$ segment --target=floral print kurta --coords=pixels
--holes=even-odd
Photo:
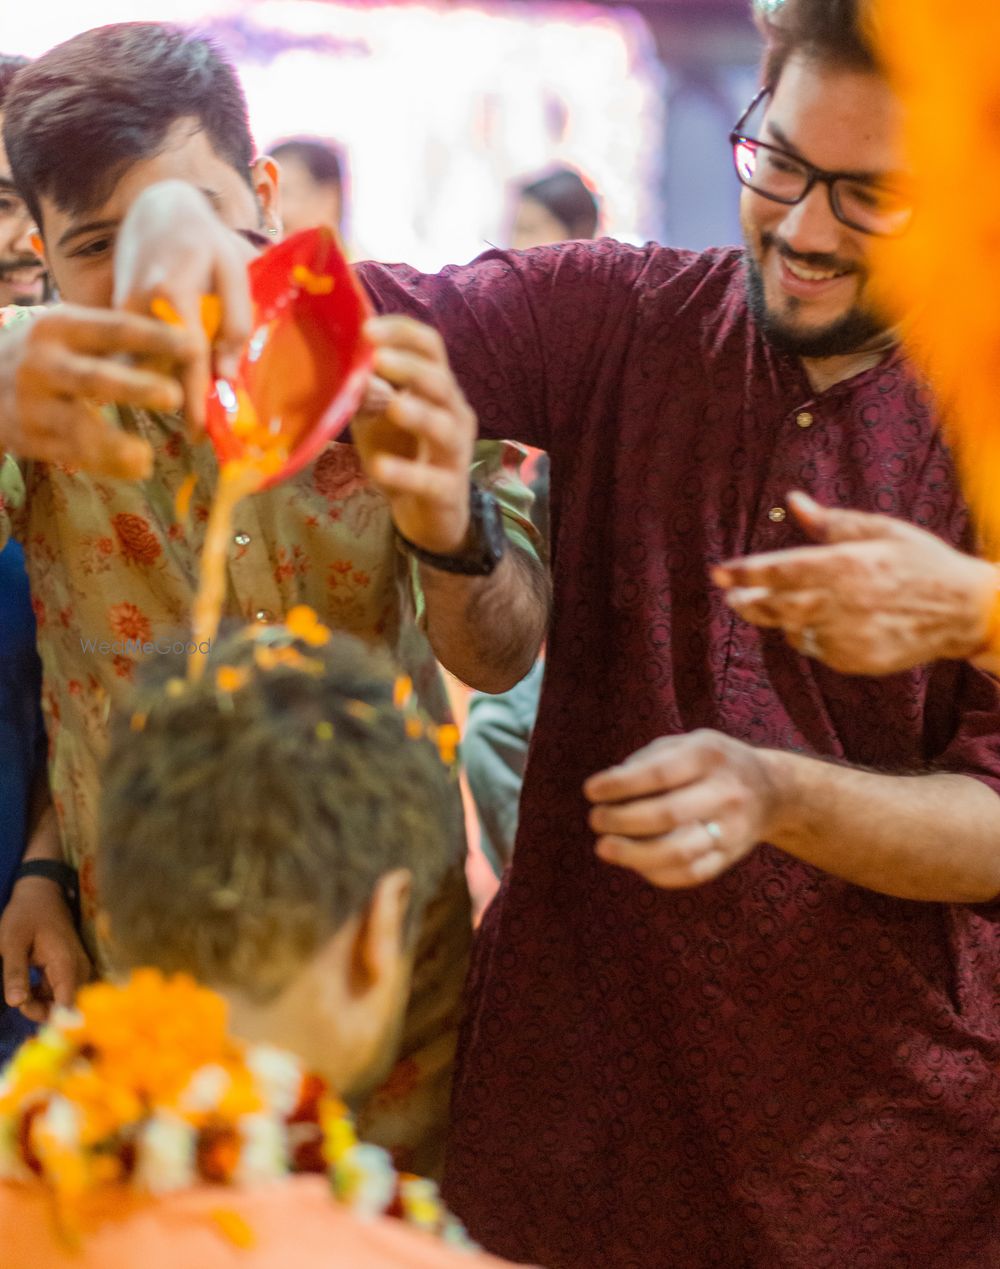
[[[93,934],[99,779],[110,711],[127,707],[129,688],[144,658],[134,645],[154,644],[165,653],[188,639],[197,575],[217,466],[210,444],[190,444],[180,417],[121,410],[122,427],[150,441],[157,455],[154,475],[146,483],[103,480],[69,468],[0,457],[0,546],[13,533],[24,544],[43,667],[43,704],[50,745],[50,779],[66,856],[80,869],[86,940],[99,957]],[[223,621],[272,623],[295,604],[308,604],[331,626],[388,646],[411,676],[423,707],[440,722],[450,717],[441,673],[415,616],[419,603],[409,562],[396,543],[386,501],[367,481],[353,445],[333,442],[315,463],[285,483],[246,499],[237,510],[229,566],[229,586]],[[469,900],[464,878],[464,842],[456,841],[454,874],[425,919],[400,1065],[362,1118],[365,1136],[396,1148],[404,1165],[422,1173],[433,1172],[446,1107],[457,1010],[470,934]],[[523,452],[513,445],[480,442],[472,475],[499,498],[510,540],[533,551],[529,493],[516,474]],[[198,478],[187,518],[182,522],[175,507],[176,494],[190,472]],[[4,310],[7,323],[21,319],[26,310]]]

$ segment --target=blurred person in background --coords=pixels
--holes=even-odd
[[[35,647],[35,625],[22,548],[12,541],[0,551],[0,913],[5,908],[20,869],[27,844],[35,783],[44,777],[44,737],[40,709],[41,667]],[[14,185],[3,146],[0,141],[0,306],[34,304],[43,298],[45,271],[29,242],[34,222]],[[0,1002],[0,1062],[6,1059],[32,1026],[20,1011]],[[15,74],[29,59],[0,54],[0,125],[4,99]],[[36,875],[33,880],[23,879],[23,886],[47,889],[52,882]]]
[[[270,149],[270,155],[279,162],[281,174],[281,210],[285,235],[324,225],[342,235],[345,217],[345,194],[346,178],[344,152],[331,142],[313,137],[296,137],[280,141]]]
[[[462,753],[468,784],[475,805],[480,828],[480,846],[494,873],[499,877],[511,859],[517,830],[520,798],[531,736],[538,710],[544,667],[543,654],[523,680],[505,693],[495,694],[473,692],[470,697]],[[529,486],[534,497],[532,520],[548,550],[549,457],[540,452],[533,461],[534,471]]]
[[[597,237],[599,218],[599,201],[577,172],[569,168],[559,167],[542,177],[518,186],[510,238],[513,249],[525,249],[571,240],[588,240]]]
[[[0,308],[12,305],[34,305],[46,299],[46,276],[44,266],[32,243],[35,230],[34,219],[14,184],[5,150],[0,138]],[[27,58],[11,55],[0,54],[0,135],[2,135],[3,102],[16,73],[29,62]]]

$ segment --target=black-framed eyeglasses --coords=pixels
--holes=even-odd
[[[849,227],[864,233],[880,236],[897,236],[907,229],[912,219],[914,208],[912,193],[903,188],[877,182],[850,172],[823,170],[778,147],[762,142],[744,131],[747,122],[759,106],[770,94],[770,88],[761,89],[742,115],[730,134],[736,172],[743,185],[765,198],[788,206],[802,202],[817,183],[826,184],[832,212],[836,218]]]

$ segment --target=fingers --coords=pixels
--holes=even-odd
[[[385,411],[386,418],[405,430],[415,434],[425,441],[436,451],[452,452],[458,447],[463,435],[453,412],[433,406],[407,392],[396,395],[388,404]]]
[[[592,803],[617,802],[659,794],[693,782],[702,776],[706,769],[706,755],[702,752],[695,734],[690,736],[662,738],[633,755],[623,763],[592,776],[584,783],[584,794]]]
[[[3,984],[4,1000],[8,1006],[20,1008],[30,997],[29,965],[30,934],[20,925],[16,925],[4,930],[4,936],[0,944],[3,966]]]
[[[92,403],[54,400],[46,404],[43,420],[39,422],[32,435],[31,456],[37,460],[86,470],[95,474],[121,479],[145,479],[152,473],[153,451],[148,442],[119,430]]]
[[[454,474],[426,462],[410,461],[380,452],[372,458],[372,476],[382,491],[390,499],[409,494],[427,502],[449,504],[457,501]],[[463,483],[462,490],[468,487]]]
[[[182,398],[185,417],[194,436],[198,437],[204,431],[205,419],[206,401],[212,382],[211,350],[207,340],[202,340],[197,352],[181,371]]]
[[[709,779],[685,786],[672,792],[620,803],[601,804],[594,807],[589,814],[589,825],[596,834],[638,838],[653,838],[670,833],[684,825],[698,820],[711,820],[728,798],[728,791],[721,781]]]
[[[24,380],[29,385],[43,382],[50,392],[70,398],[85,398],[156,411],[169,412],[179,408],[183,399],[180,385],[168,376],[108,359],[80,355],[65,349],[52,349],[25,371]]]
[[[446,364],[437,364],[419,355],[392,349],[380,348],[374,362],[376,373],[398,388],[404,388],[436,405],[453,409],[459,397],[457,385]]]
[[[371,415],[379,416],[385,413],[394,394],[392,387],[383,378],[373,374],[368,380],[362,402],[358,412],[360,416]]]
[[[403,315],[389,315],[369,319],[364,325],[364,334],[379,347],[395,349],[415,354],[419,357],[442,364],[447,364],[447,354],[443,340],[435,329]]]
[[[843,561],[843,548],[807,546],[749,556],[727,561],[711,571],[715,583],[724,588],[765,588],[773,591],[801,589],[808,585],[821,585],[838,570]]]
[[[735,588],[726,595],[726,603],[745,620],[755,625],[767,628],[780,628],[794,633],[806,626],[813,626],[822,621],[826,613],[828,592],[814,590],[775,592],[763,587],[749,588]]]
[[[717,843],[701,823],[688,823],[668,834],[645,842],[609,834],[598,842],[597,853],[604,861],[637,872],[653,885],[669,889],[691,887],[713,879],[728,867],[732,861],[723,847]]]
[[[58,930],[45,930],[37,940],[35,956],[36,962],[43,972],[52,1000],[57,1004],[69,1007],[73,1002],[77,989],[87,978],[85,967],[88,962],[73,929],[67,921],[66,927]]]
[[[156,319],[120,310],[102,310],[66,305],[55,308],[37,320],[34,332],[39,340],[53,336],[78,352],[102,356],[125,354],[142,360],[179,365],[185,364],[195,350],[197,337],[184,327],[170,325]]]
[[[254,316],[246,262],[235,252],[216,261],[215,290],[221,305],[221,321],[213,342],[215,367],[218,375],[233,379],[237,373],[242,352],[252,335]]]
[[[891,535],[892,520],[881,515],[849,509],[825,507],[801,491],[794,491],[788,495],[788,504],[796,518],[809,534],[818,541],[830,543],[859,541]]]

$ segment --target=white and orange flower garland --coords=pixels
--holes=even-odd
[[[57,1010],[48,1026],[22,1047],[0,1080],[0,1177],[10,1180],[41,1180],[52,1192],[60,1227],[72,1237],[79,1233],[83,1200],[116,1184],[154,1195],[205,1183],[223,1186],[251,1185],[299,1172],[327,1172],[333,1198],[365,1218],[396,1216],[456,1246],[472,1246],[460,1223],[446,1211],[433,1182],[396,1171],[386,1150],[360,1141],[346,1106],[292,1055],[276,1049],[242,1044],[228,1034],[225,1000],[183,975],[168,977],[149,969],[135,972],[125,985],[95,984],[81,990],[75,1010]],[[236,1246],[253,1246],[253,1229],[240,1215],[222,1208],[214,1215],[221,1230]]]

